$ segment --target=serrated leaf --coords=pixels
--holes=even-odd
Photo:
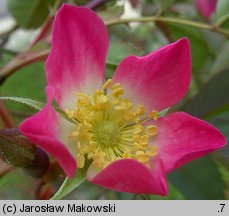
[[[75,176],[71,178],[66,178],[65,180],[59,189],[56,193],[51,199],[54,200],[58,200],[62,199],[76,188],[84,181],[87,173],[88,167],[89,167],[91,162],[89,161],[87,161],[84,167],[80,169],[77,169]]]
[[[21,104],[33,109],[34,109],[38,111],[42,110],[45,105],[45,103],[31,99],[26,98],[14,97],[0,97],[0,100],[7,101],[9,101]],[[66,114],[58,107],[57,106],[53,106],[53,107],[62,117],[68,119],[66,120],[72,121],[72,120],[68,118]]]
[[[36,28],[40,26],[45,20],[48,17],[50,8],[55,2],[54,0],[19,0],[21,1],[15,0],[9,0],[7,1],[9,10],[14,18],[15,18],[18,24],[23,28],[28,28],[26,29],[32,28]]]
[[[0,100],[6,101],[10,101],[22,104],[23,105],[24,105],[39,111],[45,106],[45,103],[30,99],[26,98],[14,97],[0,97]]]

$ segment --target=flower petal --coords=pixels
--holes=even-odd
[[[49,86],[46,90],[48,98],[48,104],[39,112],[33,116],[27,119],[21,124],[19,128],[22,134],[29,139],[35,144],[52,155],[56,158],[60,165],[68,176],[71,177],[74,175],[76,168],[76,162],[72,155],[64,145],[58,138],[59,134],[59,117],[53,108],[51,104],[52,100],[54,96],[54,89]]]
[[[164,165],[166,172],[169,172],[192,160],[207,154],[213,151],[223,147],[226,143],[225,137],[215,128],[206,122],[182,112],[177,112],[163,117],[158,120],[158,136],[155,142],[158,146],[159,150],[159,155]]]
[[[114,82],[120,82],[127,91],[127,96],[136,104],[143,104],[150,110],[155,109],[159,111],[176,103],[184,96],[190,83],[191,75],[191,62],[189,41],[185,38],[183,38],[172,44],[165,46],[158,50],[146,56],[142,57],[132,56],[128,57],[121,62],[116,71],[113,78]]]
[[[90,174],[94,171],[89,170],[87,177],[91,182],[106,188],[114,190],[123,192],[152,194],[165,195],[167,194],[167,185],[166,183],[164,169],[159,159],[156,159],[153,164],[153,170],[151,171],[142,164],[132,159],[123,159],[114,162],[100,172],[94,177],[94,174]]]
[[[77,7],[64,4],[55,17],[52,36],[52,48],[46,63],[46,69],[48,84],[54,87],[56,91],[56,98],[59,105],[65,108],[73,108],[75,100],[75,92],[80,91],[86,93],[94,92],[95,89],[100,88],[104,80],[105,60],[108,48],[108,34],[102,20],[92,11],[84,7]]]
[[[217,0],[197,0],[195,1],[196,5],[196,6],[199,11],[203,17],[208,18],[215,12],[216,8]]]

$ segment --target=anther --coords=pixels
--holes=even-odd
[[[149,113],[148,118],[152,118],[156,121],[158,118],[158,113],[159,115],[158,111],[154,110],[153,110]]]
[[[105,89],[111,85],[112,81],[112,79],[109,79],[104,83],[103,88],[104,89]]]

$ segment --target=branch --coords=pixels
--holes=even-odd
[[[10,113],[6,107],[4,102],[2,101],[0,101],[0,118],[4,124],[4,125],[6,128],[15,127],[15,124]]]
[[[229,38],[229,30],[221,28],[220,28],[217,26],[207,24],[189,20],[177,18],[167,17],[163,17],[153,16],[151,17],[132,18],[124,19],[115,19],[105,22],[106,26],[110,26],[120,24],[127,24],[131,22],[157,22],[168,23],[179,24],[193,27],[201,29],[203,29],[219,33]]]
[[[12,60],[6,65],[2,68],[0,68],[0,84],[2,84],[5,80],[7,78],[16,71],[24,66],[28,65],[35,62],[41,61],[46,59],[49,53],[49,50],[44,50],[40,51],[29,51],[21,54],[16,57]]]

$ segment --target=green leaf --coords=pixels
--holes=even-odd
[[[39,111],[45,106],[45,103],[30,99],[26,98],[14,97],[0,97],[0,100],[6,101],[10,101],[18,103],[29,107]]]
[[[9,101],[21,104],[38,111],[42,110],[42,109],[45,105],[45,103],[31,99],[18,97],[0,97],[0,100],[7,101]],[[69,119],[65,113],[57,106],[53,106],[53,107],[62,117],[67,119],[67,120],[71,121],[71,119]]]
[[[212,124],[220,130],[225,136],[228,141],[229,139],[229,106],[227,106],[221,109],[216,110],[213,112],[208,114],[205,118],[205,120],[206,120]],[[224,155],[225,158],[229,160],[229,145],[227,144],[221,151],[220,149],[220,153]]]
[[[165,10],[173,4],[174,0],[154,0],[155,3],[159,6],[161,6],[159,7],[163,10]]]
[[[228,83],[229,77],[229,69],[227,69],[217,74],[210,79],[208,83],[207,83],[200,89],[199,93],[184,105],[181,109],[186,112],[197,117],[203,118],[212,124],[216,127],[229,139],[229,87]],[[227,144],[220,152],[229,159],[229,148]]]
[[[168,195],[163,197],[158,195],[148,195],[148,198],[151,200],[184,200],[185,198],[183,194],[179,191],[170,183],[168,185]]]
[[[0,69],[0,80],[1,82],[1,78],[8,74],[11,74],[16,71],[22,68],[26,65],[28,65],[36,62],[43,61],[46,59],[49,53],[49,50],[47,49],[44,49],[40,50],[32,50],[26,51],[16,56],[10,61],[1,68]]]
[[[118,65],[106,64],[106,68],[105,79],[107,80],[112,78],[117,66]]]
[[[44,70],[44,63],[42,62],[39,62],[32,64],[22,68],[8,77],[4,82],[1,87],[1,96],[12,96],[22,98],[33,98],[39,101],[46,101],[45,86],[46,88],[47,83]],[[14,116],[13,115],[14,119],[17,123],[20,123],[26,116],[31,115],[38,110],[31,110],[31,108],[27,106],[22,106],[21,104],[9,101],[6,104],[9,109]],[[20,86],[20,88],[15,88],[15,86]]]
[[[201,199],[209,200],[210,199],[214,200],[219,199],[225,199],[224,192],[224,183],[221,176],[216,163],[210,156],[206,156],[187,164],[181,168],[174,172],[168,175],[168,178],[171,183],[184,195],[186,199],[200,200]]]
[[[48,17],[49,13],[50,7],[54,5],[55,1],[53,0],[19,0],[21,1],[15,0],[9,0],[7,1],[9,10],[14,18],[15,18],[18,24],[23,28],[36,28],[40,26],[45,20]]]
[[[227,0],[218,0],[217,4],[216,13],[216,20],[217,24],[223,27],[228,28],[229,28],[229,1]]]
[[[14,64],[13,62],[15,59],[15,63],[20,69],[15,72],[15,68],[14,70],[12,66],[11,68],[11,72],[13,72],[4,82],[1,87],[1,95],[8,96],[10,95],[16,97],[37,98],[36,99],[41,101],[45,101],[46,98],[45,93],[45,88],[47,84],[44,68],[44,62],[38,62],[28,65],[29,62],[33,62],[31,58],[26,64],[25,62],[26,66],[24,65],[19,67],[19,64],[20,58],[17,57],[13,58],[8,64],[2,67],[0,71],[1,71],[0,78],[4,73],[4,71],[6,67]],[[20,88],[15,89],[15,86],[19,86],[20,84]],[[27,53],[24,57],[24,59],[27,59]],[[33,55],[31,51],[30,56],[32,56]],[[21,54],[22,57],[24,54]]]
[[[14,199],[18,200],[29,199],[34,199],[34,194],[33,192],[36,187],[36,184],[34,180],[23,172],[21,169],[13,169],[9,172],[4,174],[5,175],[0,176],[0,200],[5,199]]]
[[[98,12],[98,14],[102,19],[108,21],[106,20],[117,18],[121,16],[123,14],[124,10],[124,6],[122,5],[115,5],[112,7],[110,7],[105,10],[101,11]]]
[[[215,74],[224,70],[228,68],[229,68],[229,43],[225,43],[223,48],[221,49],[219,54],[218,54],[216,59],[213,64],[210,70],[211,70],[211,74]]]
[[[109,65],[113,65],[117,66],[124,58],[130,55],[141,55],[144,53],[139,49],[135,47],[135,46],[130,43],[126,43],[118,41],[116,42],[112,42],[110,45],[107,57],[106,63]]]
[[[85,179],[87,172],[88,168],[90,165],[91,161],[87,161],[84,167],[80,169],[77,169],[75,176],[71,178],[66,178],[65,180],[59,189],[56,193],[51,199],[54,200],[59,200],[63,198],[71,192],[81,184]]]
[[[171,35],[174,40],[174,41],[183,37],[187,37],[189,39],[191,47],[192,61],[192,68],[193,72],[196,72],[202,68],[204,64],[206,64],[209,58],[209,49],[206,39],[201,31],[195,28],[184,26],[173,24],[167,24],[168,27],[171,32]]]
[[[229,105],[229,87],[228,83],[229,77],[229,69],[227,69],[217,74],[210,79],[208,83],[207,83],[200,89],[199,93],[184,105],[184,106],[180,109],[191,114],[198,117],[203,117],[213,111],[226,106]]]
[[[0,189],[5,188],[5,186],[6,186],[16,181],[17,181],[17,178],[16,180],[14,176],[11,172],[8,174],[6,174],[2,176],[0,176]]]
[[[140,56],[144,53],[139,49],[135,47],[135,46],[130,43],[118,42],[111,42],[108,53],[106,63],[106,73],[105,75],[106,79],[112,78],[114,71],[115,73],[116,68],[121,61],[126,57],[132,55],[140,55]]]

